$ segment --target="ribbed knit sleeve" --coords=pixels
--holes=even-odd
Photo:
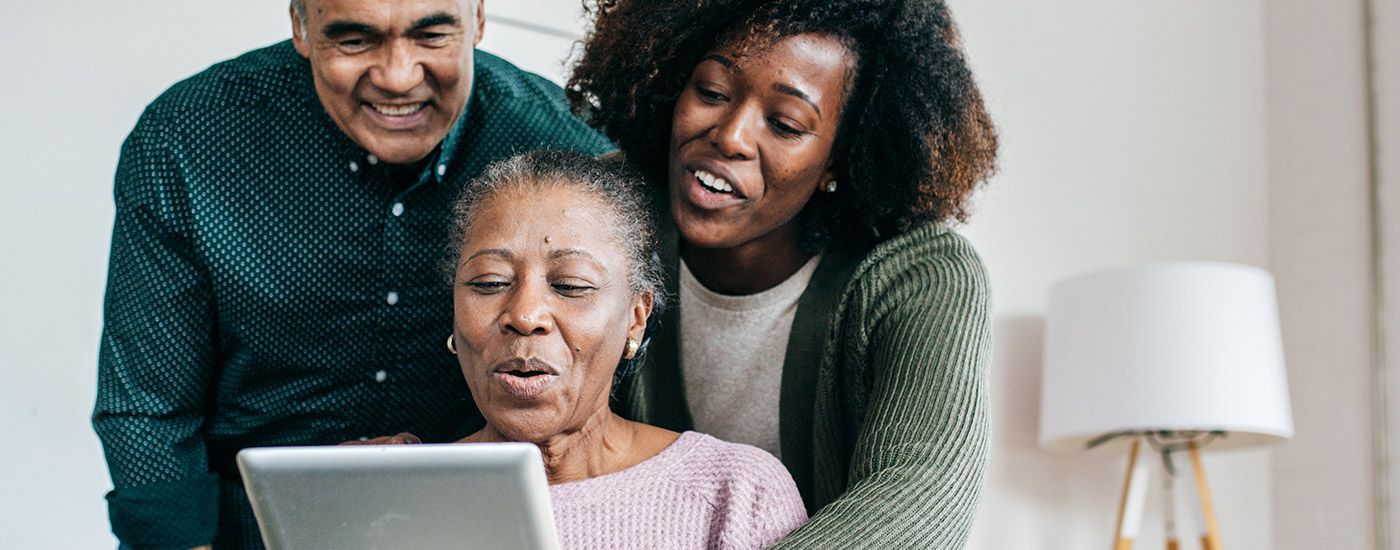
[[[853,438],[848,466],[818,451],[815,484],[819,493],[831,493],[836,498],[776,548],[962,548],[970,531],[985,474],[989,432],[986,372],[989,359],[990,330],[988,282],[981,262],[964,238],[939,227],[922,228],[879,246],[857,269],[838,317],[823,369],[837,368],[839,397],[817,408],[818,417],[843,417],[851,411],[865,409],[864,418],[829,430],[816,430],[816,448],[843,448]]]

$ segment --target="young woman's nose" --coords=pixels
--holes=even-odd
[[[739,105],[723,114],[711,129],[709,137],[710,143],[726,158],[750,160],[756,156],[753,132],[761,128],[762,116],[753,109],[743,105]]]

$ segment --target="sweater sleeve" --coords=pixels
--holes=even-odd
[[[747,446],[725,444],[734,450],[726,469],[735,477],[719,491],[717,499],[722,503],[716,541],[710,546],[733,550],[764,548],[783,538],[807,520],[806,510],[799,491],[784,465],[777,459],[763,450]]]
[[[206,396],[217,368],[216,342],[210,284],[191,243],[192,221],[183,178],[172,153],[168,130],[152,107],[144,116],[124,145],[117,172],[115,190],[116,213],[104,309],[104,323],[98,361],[98,389],[92,423],[103,445],[114,488],[107,496],[112,531],[126,548],[188,548],[212,542],[217,524],[218,480],[209,470],[203,434]]]
[[[988,284],[981,262],[962,238],[946,232],[935,250],[908,250],[890,253],[865,283],[862,312],[868,348],[865,352],[869,392],[866,414],[853,448],[845,493],[822,509],[803,527],[775,547],[780,548],[962,548],[970,531],[985,473],[989,431],[986,373],[990,339]]]

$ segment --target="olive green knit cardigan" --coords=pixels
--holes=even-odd
[[[988,285],[982,262],[964,238],[942,226],[929,225],[890,239],[863,255],[828,249],[799,303],[784,361],[780,399],[780,436],[783,459],[799,488],[813,519],[776,546],[780,548],[961,548],[970,531],[985,473],[989,438],[987,372],[990,338]],[[617,388],[615,410],[629,418],[679,431],[692,428],[679,362],[679,306],[661,312],[653,321],[645,364],[625,378]],[[660,238],[668,294],[676,297],[679,262],[674,229],[663,228]]]

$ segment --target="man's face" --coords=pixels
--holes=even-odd
[[[472,84],[473,48],[479,43],[484,25],[483,0],[305,0],[305,26],[294,9],[292,16],[295,49],[310,61],[317,95],[332,119],[344,133],[375,156],[390,163],[406,164],[422,160],[442,141],[466,107]]]

